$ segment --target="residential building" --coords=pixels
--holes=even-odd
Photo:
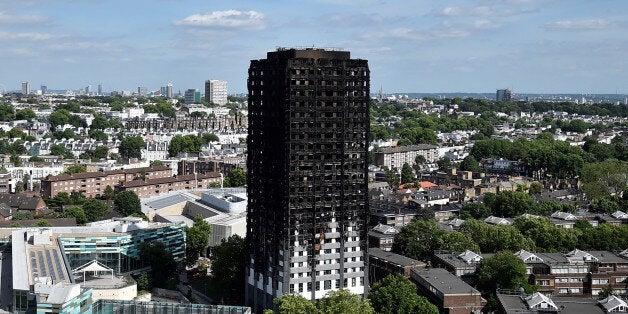
[[[61,192],[65,192],[69,194],[73,192],[82,192],[85,197],[98,197],[103,195],[107,186],[114,188],[120,185],[121,183],[138,179],[151,179],[172,177],[172,170],[165,166],[155,166],[157,167],[138,168],[119,170],[103,171],[71,174],[67,175],[50,176],[41,180],[42,195],[47,198],[52,198]]]
[[[406,162],[410,166],[414,165],[417,156],[423,156],[423,157],[427,163],[432,163],[438,160],[438,147],[433,145],[425,144],[421,144],[417,145],[389,147],[381,148],[379,151],[375,152],[375,160],[376,165],[389,167],[387,168],[391,169],[395,168],[400,170]]]
[[[195,174],[172,176],[160,177],[142,180],[132,180],[123,182],[115,188],[116,190],[121,191],[129,190],[135,192],[139,198],[145,198],[159,195],[165,193],[181,190],[187,190],[206,189],[210,187],[214,184],[220,184],[222,181],[222,176],[218,173],[208,173],[206,174]]]
[[[28,82],[22,82],[21,87],[21,89],[22,95],[29,95],[31,91],[30,90],[30,82],[26,81]]]
[[[51,213],[41,196],[33,196],[20,193],[17,194],[0,194],[0,205],[5,205],[10,208],[11,208],[13,212],[29,212],[34,215],[39,215]]]
[[[412,281],[417,285],[419,293],[424,296],[432,303],[436,305],[442,313],[458,314],[479,313],[487,302],[481,296],[480,292],[443,268],[432,268],[430,269],[416,269],[412,271],[411,276]]]
[[[387,276],[393,274],[398,274],[410,279],[412,270],[417,269],[425,269],[426,264],[417,260],[413,259],[394,253],[382,250],[378,248],[369,248],[368,252],[369,256],[369,282],[376,282],[381,280]]]
[[[257,311],[273,307],[273,299],[288,293],[296,293],[310,300],[322,298],[329,291],[344,289],[359,295],[366,295],[368,283],[365,269],[367,265],[367,231],[368,215],[367,158],[369,121],[369,70],[367,60],[351,59],[350,52],[318,49],[280,49],[268,53],[266,59],[252,60],[249,69],[248,90],[249,122],[247,170],[248,195],[247,234],[249,255],[246,271],[246,302]]]
[[[205,101],[213,103],[223,106],[227,104],[227,98],[228,92],[227,85],[227,81],[215,80],[205,80]]]
[[[399,233],[399,229],[389,225],[382,224],[380,223],[374,227],[368,232],[369,246],[371,248],[378,248],[384,251],[391,251],[394,241],[395,236]]]

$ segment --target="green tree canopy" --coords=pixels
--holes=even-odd
[[[18,110],[16,113],[16,119],[19,120],[32,120],[36,118],[36,114],[35,113],[32,109],[28,108],[26,108],[24,109]]]
[[[414,259],[426,261],[430,259],[434,250],[438,249],[442,244],[442,237],[446,232],[438,226],[434,220],[415,219],[407,225],[403,227],[397,236],[393,245],[393,250],[394,252]]]
[[[171,139],[169,146],[169,154],[171,157],[175,157],[179,155],[179,153],[185,153],[200,152],[201,148],[204,143],[203,139],[198,137],[194,135],[186,135],[182,136],[180,135],[176,135]]]
[[[140,245],[140,259],[151,267],[150,277],[152,285],[157,287],[169,289],[174,289],[178,282],[177,263],[172,254],[166,249],[166,245],[160,241],[154,241],[150,242],[145,242]]]
[[[403,276],[397,274],[388,276],[373,285],[369,293],[369,298],[376,313],[387,314],[401,314],[405,313],[410,314],[415,313],[438,314],[438,308],[422,297],[417,294],[417,288],[410,280]]]
[[[477,160],[472,155],[468,155],[470,156],[465,157],[461,163],[460,165],[460,169],[464,171],[468,171],[477,172],[481,171],[481,169]]]
[[[225,179],[224,185],[230,187],[235,187],[244,186],[246,183],[246,172],[242,169],[237,168],[239,169],[234,169]]]
[[[328,292],[324,298],[318,300],[316,304],[320,314],[371,314],[375,312],[373,308],[368,300],[361,300],[358,296],[353,294],[347,290],[342,289],[340,290],[335,290]]]
[[[237,235],[233,235],[227,239],[222,241],[222,243],[213,249],[211,260],[212,262],[212,280],[218,287],[227,287],[230,289],[220,289],[219,296],[222,301],[231,304],[242,304],[244,301],[245,264],[247,259],[246,246],[245,240],[241,237]]]
[[[194,218],[193,226],[186,229],[186,258],[189,265],[191,265],[197,260],[199,256],[204,254],[208,246],[210,233],[211,233],[211,226],[199,215]]]
[[[141,149],[146,147],[146,144],[143,139],[139,136],[134,136],[130,137],[125,137],[121,140],[119,148],[119,154],[124,158],[141,158]]]
[[[126,216],[137,215],[142,215],[141,208],[141,203],[139,198],[135,192],[128,190],[119,193],[115,196],[114,200],[114,204],[117,211],[122,214]]]
[[[450,158],[446,156],[437,161],[438,169],[441,171],[445,171],[449,170],[453,168],[453,164]]]
[[[401,181],[402,183],[406,183],[413,182],[414,180],[414,175],[412,167],[407,163],[404,163],[401,172]]]
[[[479,284],[483,291],[487,291],[494,292],[497,287],[504,289],[517,289],[520,287],[528,287],[527,281],[526,268],[523,261],[511,252],[507,251],[499,251],[492,257],[482,259],[478,273],[478,278]]]
[[[318,311],[314,303],[300,295],[296,294],[285,294],[280,298],[276,298],[274,301],[277,306],[278,311],[276,312],[279,314],[316,314]],[[276,313],[271,310],[268,310],[268,313]],[[266,314],[267,311],[263,312]]]
[[[92,198],[86,198],[83,202],[82,207],[85,213],[88,222],[98,221],[104,219],[109,211],[108,207],[106,203],[100,200]]]
[[[62,218],[76,218],[76,222],[81,225],[86,223],[87,221],[87,217],[83,209],[79,206],[68,206],[59,217]]]

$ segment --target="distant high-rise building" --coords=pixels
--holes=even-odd
[[[197,103],[200,102],[201,94],[199,93],[201,92],[196,89],[189,89],[187,90],[186,90],[184,95],[186,105],[187,104]]]
[[[85,93],[86,95],[90,95],[92,92],[92,87],[91,85],[87,85],[85,88]]]
[[[170,83],[169,82],[166,86],[165,95],[167,98],[173,98],[173,85]]]
[[[47,86],[45,85],[41,85],[41,89],[42,95],[46,94],[47,92]]]
[[[21,86],[22,88],[22,93],[23,95],[27,95],[30,94],[30,82],[22,82]]]
[[[228,93],[227,86],[227,81],[213,80],[205,80],[205,101],[210,102],[220,105],[224,105],[228,103],[227,94]]]
[[[147,87],[138,87],[138,94],[141,96],[146,96],[148,92],[148,91]]]
[[[100,83],[97,88],[98,90],[97,89],[98,94],[96,94],[100,96],[104,95],[102,93],[102,86]]]
[[[512,100],[512,92],[508,89],[498,89],[496,93],[496,101],[506,102]]]
[[[367,60],[351,59],[349,51],[331,51],[320,49],[281,49],[268,53],[266,59],[251,61],[248,74],[248,95],[249,117],[247,175],[248,196],[247,231],[246,303],[256,311],[273,306],[273,299],[293,292],[311,300],[322,298],[329,290],[346,289],[355,294],[364,295],[368,286],[367,267],[367,231],[368,219],[367,158],[369,123],[369,70]]]

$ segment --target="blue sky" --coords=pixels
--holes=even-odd
[[[50,89],[75,89],[102,84],[104,90],[135,90],[143,85],[154,91],[171,81],[175,91],[202,87],[205,79],[228,80],[230,92],[245,92],[248,60],[264,58],[267,52],[278,47],[329,47],[349,50],[354,58],[368,59],[371,70],[371,90],[375,93],[381,86],[385,92],[493,92],[498,88],[510,88],[516,93],[628,93],[628,0],[397,0],[260,0],[254,1],[216,0],[0,0],[0,90],[19,90],[21,81],[30,81],[35,90],[43,83]]]

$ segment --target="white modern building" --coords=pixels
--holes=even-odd
[[[215,80],[206,80],[205,83],[205,100],[219,105],[223,105],[227,104],[227,91],[228,93],[227,85],[227,81]]]

